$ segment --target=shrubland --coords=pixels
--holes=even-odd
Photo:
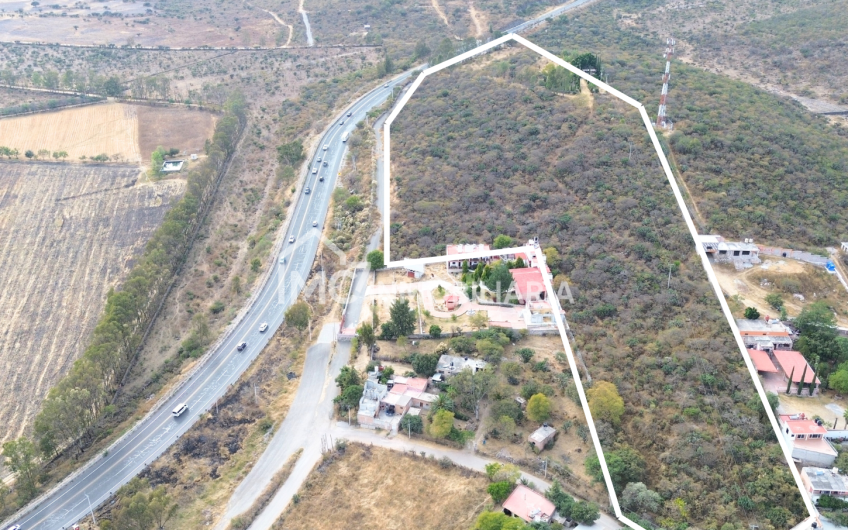
[[[527,52],[506,50],[469,67],[457,67],[426,79],[392,127],[392,184],[397,197],[392,208],[392,238],[397,257],[442,254],[446,243],[492,243],[499,233],[520,241],[537,235],[543,248],[552,248],[551,271],[569,282],[576,302],[565,305],[566,316],[594,381],[610,381],[624,401],[624,413],[615,405],[608,420],[595,421],[607,455],[616,455],[622,466],[615,485],[620,494],[630,483],[641,482],[663,500],[647,517],[663,527],[714,526],[748,520],[783,528],[804,516],[803,503],[764,414],[743,361],[719,307],[638,114],[607,93],[566,95],[545,88],[544,63]],[[645,79],[650,64],[627,73],[617,57],[601,55],[614,85]],[[568,51],[597,51],[571,45]],[[573,22],[569,29],[590,26]]]

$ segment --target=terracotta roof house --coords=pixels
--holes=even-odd
[[[809,390],[805,386],[814,381],[814,387],[812,395],[816,395],[818,392],[820,381],[816,376],[814,371],[800,352],[788,350],[774,350],[772,354],[777,366],[782,374],[784,381],[788,383],[791,376],[792,384],[796,386],[801,383],[802,375],[805,388],[802,389],[802,395]]]
[[[503,510],[506,515],[510,516],[517,517],[529,523],[536,522],[550,522],[555,512],[555,507],[552,502],[539,493],[523,485],[518,485],[513,491],[503,504]]]
[[[778,418],[782,434],[792,450],[792,459],[803,464],[815,466],[830,467],[837,457],[837,450],[824,438],[828,431],[820,422],[807,418],[804,413],[791,415],[781,414]]]
[[[749,348],[747,351],[759,374],[760,373],[779,373],[779,370],[776,368],[774,363],[769,356],[767,352],[760,350]]]
[[[764,320],[736,319],[736,323],[746,347],[770,352],[776,350],[791,350],[793,343],[789,328],[777,320],[772,320],[768,321]]]
[[[460,302],[460,298],[459,295],[453,294],[449,294],[444,297],[445,306],[448,311],[451,311],[457,308]]]
[[[538,268],[524,267],[526,268],[510,269],[512,275],[515,287],[515,292],[520,304],[524,304],[528,301],[534,301],[545,300],[546,296],[546,290],[542,273]]]

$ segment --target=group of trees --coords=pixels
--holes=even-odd
[[[111,97],[120,96],[123,92],[121,80],[116,76],[104,76],[94,71],[82,72],[75,72],[67,69],[64,73],[49,69],[43,71],[39,70],[32,71],[29,75],[19,73],[11,69],[5,69],[0,72],[0,84],[7,86],[27,86],[55,90],[64,90],[90,94],[98,94]]]
[[[34,436],[42,456],[48,458],[69,444],[83,448],[96,437],[98,422],[105,412],[114,410],[110,405],[112,397],[120,387],[137,354],[144,331],[154,317],[168,286],[184,261],[203,211],[212,199],[217,179],[227,159],[233,152],[246,119],[244,98],[233,93],[207,147],[207,159],[194,167],[189,174],[185,195],[166,215],[160,227],[156,230],[122,286],[109,292],[103,313],[94,331],[90,344],[68,373],[51,389],[34,421]],[[18,439],[19,444],[29,442]]]
[[[384,340],[391,340],[410,335],[415,331],[416,323],[416,312],[410,308],[408,299],[404,298],[398,298],[392,304],[390,308],[390,320],[382,324],[380,338]]]

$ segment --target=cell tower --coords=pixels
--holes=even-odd
[[[667,38],[666,47],[664,57],[666,60],[665,71],[663,75],[663,82],[657,119],[656,126],[664,128],[674,126],[666,119],[666,100],[668,92],[668,84],[670,77],[670,62],[674,52],[675,39],[671,38]]]

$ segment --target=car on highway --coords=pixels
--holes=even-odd
[[[291,235],[289,239],[289,243],[294,243],[295,241],[295,236]]]
[[[7,530],[21,530],[21,526],[19,525],[12,525],[14,526],[10,526]],[[18,40],[17,42],[19,42]]]
[[[328,150],[329,146],[328,144],[324,144],[323,146],[323,150],[325,151]]]
[[[305,194],[309,195],[311,191],[310,187],[306,187],[305,190]]]
[[[312,172],[312,174],[317,174],[318,170],[318,168],[317,167],[313,167]]]
[[[351,117],[352,115],[351,111],[350,113],[349,111],[347,114],[347,117]]]
[[[328,162],[326,161],[324,161],[323,164],[324,167],[328,167]]]
[[[279,260],[280,265],[281,264],[285,264],[286,262],[286,258],[285,256],[281,256]]]
[[[319,177],[319,182],[323,182],[324,181],[324,177],[325,176],[321,175]]]
[[[318,225],[317,219],[316,221],[313,221],[312,224],[313,227],[317,227]]]
[[[320,155],[317,159],[317,162],[321,162],[322,161],[322,157]]]
[[[387,82],[385,85],[384,83],[384,88],[388,88],[389,86]]]
[[[340,126],[344,125],[345,121],[346,120],[342,120],[339,124]]]
[[[173,417],[178,417],[188,410],[187,404],[183,403],[181,403],[175,407],[172,412]]]
[[[262,323],[259,328],[259,332],[262,333],[264,333],[268,328],[268,324],[266,323]]]
[[[246,347],[247,344],[244,340],[237,345],[237,351],[243,351]]]

